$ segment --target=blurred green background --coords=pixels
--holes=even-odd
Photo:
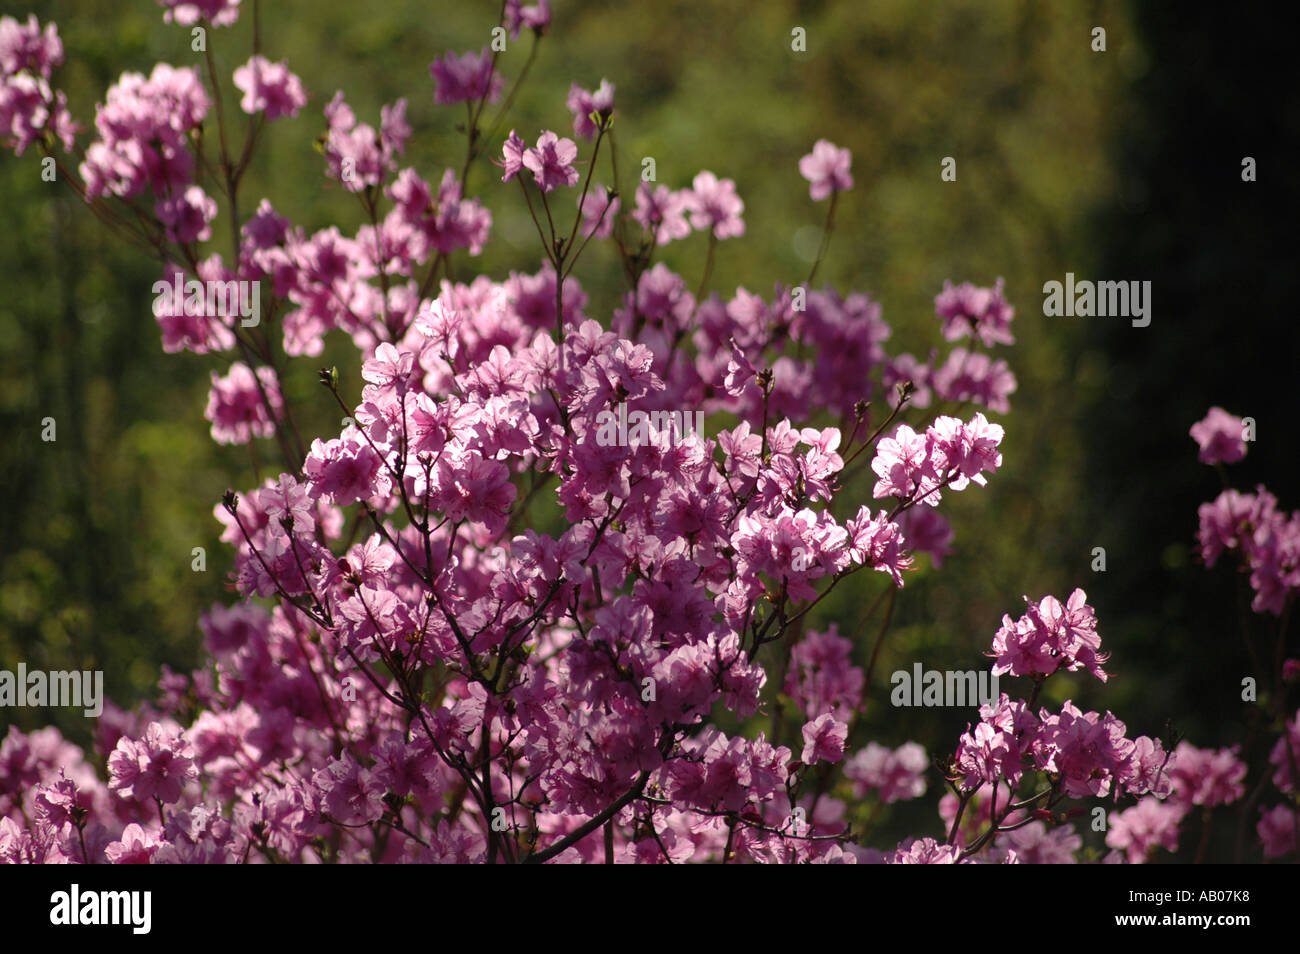
[[[989,285],[1000,276],[1017,311],[1015,347],[1001,350],[1019,380],[1005,424],[1004,467],[986,488],[946,496],[957,551],[937,573],[926,568],[909,578],[871,688],[870,736],[893,746],[912,738],[946,754],[974,711],[889,708],[889,673],[921,660],[930,669],[976,669],[1004,612],[1019,616],[1023,597],[1088,590],[1115,678],[1105,686],[1078,678],[1055,679],[1050,698],[1113,711],[1136,733],[1159,734],[1169,718],[1197,745],[1226,745],[1244,736],[1239,678],[1252,674],[1239,637],[1234,574],[1195,564],[1196,505],[1218,493],[1217,477],[1198,463],[1187,429],[1212,403],[1257,418],[1260,436],[1237,484],[1265,481],[1287,507],[1298,503],[1292,456],[1296,339],[1292,295],[1295,107],[1266,71],[1291,55],[1269,17],[1107,2],[664,2],[645,4],[556,1],[554,23],[503,130],[572,132],[564,101],[570,84],[615,83],[619,161],[630,182],[643,156],[655,157],[659,182],[680,189],[702,168],[736,180],[748,233],[720,245],[711,287],[728,297],[739,284],[760,295],[806,277],[826,206],[812,203],[796,163],[820,137],[852,149],[855,188],[841,198],[833,243],[817,279],[878,299],[894,332],[889,352],[945,350],[932,304],[945,279]],[[0,668],[104,668],[108,696],[125,705],[152,696],[163,664],[185,671],[201,662],[198,613],[233,597],[224,581],[230,562],[212,512],[227,486],[242,491],[256,482],[246,448],[217,448],[202,417],[212,369],[224,374],[229,357],[164,354],[150,307],[157,266],[113,238],[66,188],[42,182],[36,150],[0,158],[0,187],[12,225],[0,233],[0,416],[6,441],[0,459]],[[362,220],[358,203],[328,182],[312,141],[325,129],[321,108],[341,88],[362,121],[377,124],[380,106],[405,95],[414,132],[404,161],[432,181],[464,158],[463,108],[434,106],[428,64],[438,54],[486,46],[496,2],[350,4],[299,0],[263,5],[264,54],[288,61],[312,96],[298,118],[271,123],[240,197],[248,210],[263,196],[308,232],[333,223],[352,233]],[[56,76],[82,125],[122,71],[201,63],[184,28],[162,24],[162,10],[148,0],[68,0],[8,9],[58,23],[68,59]],[[1121,320],[1044,318],[1041,285],[1070,271],[1080,278],[1153,280],[1153,324],[1140,330]],[[518,197],[480,160],[468,185],[494,212],[493,240],[481,259],[453,258],[455,278],[539,268],[535,234]],[[335,362],[356,395],[356,356],[337,341],[321,359],[294,359],[287,388],[306,436],[337,432],[337,420],[314,369]],[[624,289],[612,248],[592,246],[577,269],[595,317],[605,318]],[[852,579],[816,617],[850,634],[885,581]],[[224,84],[250,54],[251,16],[207,37]],[[886,832],[938,833],[932,794],[883,817]],[[84,743],[89,723],[66,710],[0,712],[28,729],[53,722]],[[702,269],[703,237],[670,245],[664,259],[694,286]],[[527,58],[526,34],[501,59],[508,82]],[[1241,183],[1240,161],[1256,156],[1260,182]],[[40,441],[41,418],[57,419],[57,442]],[[957,182],[939,180],[944,156],[957,159]],[[854,652],[865,665],[876,627],[871,625]],[[807,52],[791,51],[792,28],[807,30]],[[1107,548],[1107,572],[1091,571],[1095,546]],[[206,572],[191,570],[192,547],[207,550]],[[1091,30],[1106,28],[1107,52],[1093,52]],[[262,461],[278,461],[274,442],[258,442]]]

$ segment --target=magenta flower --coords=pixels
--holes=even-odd
[[[573,115],[574,134],[589,142],[596,134],[599,128],[590,118],[593,113],[598,114],[603,122],[613,112],[613,100],[615,87],[604,78],[595,92],[589,91],[573,83],[567,98],[567,107]]]
[[[945,416],[937,418],[927,432],[927,440],[932,444],[931,453],[935,473],[950,479],[954,473],[958,476],[948,484],[952,490],[962,490],[968,480],[982,486],[987,483],[981,472],[995,472],[1002,462],[1002,455],[997,448],[1005,432],[1000,425],[989,423],[982,413],[977,412],[968,423],[957,418]]]
[[[833,622],[827,632],[810,631],[792,648],[785,686],[785,691],[809,717],[830,713],[841,721],[847,722],[861,701],[864,676],[863,670],[851,663],[852,642],[838,635],[838,628]]]
[[[539,35],[544,34],[551,21],[551,14],[549,0],[540,0],[535,4],[523,6],[520,0],[506,0],[505,13],[505,25],[512,39],[518,38],[521,28],[527,27]]]
[[[690,234],[691,226],[686,217],[691,208],[692,196],[688,189],[675,192],[662,185],[652,187],[649,183],[643,182],[638,186],[635,196],[635,208],[631,216],[648,234],[653,235],[657,245],[665,245],[674,240],[683,238]]]
[[[1192,425],[1189,433],[1199,446],[1198,460],[1205,464],[1236,463],[1245,458],[1247,447],[1244,438],[1245,430],[1242,418],[1233,415],[1222,408],[1215,406],[1210,409],[1205,418]]]
[[[847,761],[844,768],[845,777],[853,782],[855,797],[863,798],[873,791],[882,804],[917,798],[925,794],[927,786],[925,778],[930,763],[924,749],[915,742],[905,743],[896,750],[892,750],[875,742],[871,742]]]
[[[834,764],[842,759],[848,728],[847,724],[836,719],[832,713],[828,712],[804,724],[802,731],[804,746],[800,761],[809,766],[823,760]]]
[[[584,199],[580,194],[578,200],[582,221],[580,232],[584,237],[593,236],[597,239],[606,239],[612,234],[615,222],[620,206],[620,199],[609,192],[603,185],[595,184]]]
[[[873,489],[873,497],[878,498],[894,497],[902,499],[919,499],[931,506],[937,504],[941,496],[937,489],[940,484],[932,454],[935,444],[924,434],[919,434],[907,425],[899,424],[892,436],[880,439],[871,466],[879,478]]]
[[[258,386],[259,382],[278,418],[283,406],[277,377],[270,367],[259,367],[255,375],[243,362],[234,362],[224,378],[218,377],[215,371],[211,372],[212,387],[204,417],[211,422],[213,440],[221,444],[245,444],[254,436],[264,438],[273,436],[275,422],[269,415]]]
[[[215,27],[232,25],[238,19],[240,0],[158,0],[159,4],[167,9],[163,21],[189,27],[196,24],[203,18]]]
[[[1102,667],[1108,657],[1101,652],[1094,611],[1087,605],[1085,592],[1076,588],[1064,606],[1050,594],[1035,604],[1026,597],[1027,611],[1016,623],[1004,614],[1002,626],[993,638],[991,655],[995,657],[993,672],[998,675],[1047,676],[1060,669],[1075,671],[1085,668],[1104,683],[1108,678]]]
[[[508,182],[523,169],[523,161],[527,146],[516,134],[515,130],[512,129],[503,146],[504,165],[504,171],[501,182]]]
[[[27,70],[45,80],[49,80],[53,69],[63,63],[64,50],[55,24],[47,24],[43,30],[34,14],[29,14],[27,21],[23,23],[9,16],[0,17],[0,77],[10,78],[22,70]]]
[[[160,200],[155,206],[155,214],[166,228],[167,237],[171,242],[186,243],[209,240],[211,234],[210,224],[217,216],[217,204],[198,185],[191,185],[179,194]]]
[[[1297,840],[1296,836],[1297,824],[1296,811],[1285,804],[1280,804],[1269,810],[1261,809],[1256,831],[1263,846],[1264,858],[1278,858],[1295,853],[1297,849]]]
[[[742,236],[746,228],[740,214],[744,211],[744,203],[737,195],[734,182],[728,179],[719,180],[712,172],[702,171],[693,180],[689,203],[692,227],[698,231],[710,231],[718,239]]]
[[[827,198],[834,192],[846,190],[853,187],[853,179],[849,171],[851,162],[851,152],[847,149],[837,147],[826,139],[816,141],[812,153],[800,158],[799,169],[801,175],[810,182],[810,192],[812,200],[817,201]]]
[[[1144,863],[1156,847],[1172,852],[1177,850],[1181,823],[1184,813],[1180,807],[1149,796],[1140,799],[1136,805],[1118,812],[1111,813],[1105,840],[1109,847],[1122,851],[1130,864]]]
[[[969,401],[983,406],[996,413],[1007,413],[1010,408],[1008,397],[1018,388],[1015,377],[1004,360],[991,358],[980,352],[969,352],[963,348],[955,348],[944,363],[934,369],[930,376],[930,383],[936,396],[941,400],[960,403]]]
[[[110,788],[124,797],[147,802],[156,798],[167,805],[179,801],[184,785],[199,775],[192,761],[193,752],[178,726],[154,722],[147,727],[142,738],[137,741],[122,737],[109,759]]]
[[[1014,338],[1010,331],[1010,324],[1014,316],[1014,308],[1008,304],[1003,294],[1003,279],[999,278],[993,288],[983,288],[967,283],[955,287],[949,282],[945,282],[944,289],[935,299],[935,313],[944,319],[943,332],[945,340],[954,341],[967,336],[977,339],[986,346],[997,344],[1014,344]]]
[[[234,71],[234,85],[244,93],[240,106],[245,112],[251,114],[263,112],[268,120],[295,116],[306,103],[306,95],[299,78],[289,71],[285,62],[272,63],[260,56],[255,55],[244,65]]]
[[[576,144],[572,140],[558,137],[554,132],[546,131],[539,138],[535,147],[525,151],[521,163],[532,173],[541,192],[548,192],[559,186],[573,186],[578,182],[579,174],[573,164],[577,154]]]
[[[1175,750],[1169,770],[1172,786],[1172,797],[1175,803],[1187,808],[1194,805],[1207,806],[1230,804],[1241,797],[1245,790],[1243,782],[1248,767],[1238,758],[1238,746],[1217,750],[1196,748],[1183,740]]]
[[[957,864],[960,856],[960,851],[957,847],[936,842],[933,838],[926,837],[918,839],[907,839],[894,851],[885,856],[885,863],[892,864]]]
[[[435,104],[445,104],[483,100],[495,102],[500,98],[503,82],[501,75],[495,71],[492,53],[486,47],[480,53],[472,51],[459,55],[449,50],[443,57],[432,62],[429,69],[435,83]]]
[[[127,825],[118,839],[106,846],[104,850],[107,861],[112,864],[150,864],[161,845],[159,833],[144,830],[139,824],[133,822]]]
[[[211,103],[195,67],[177,69],[160,62],[147,79],[139,73],[126,73],[107,91],[105,101],[96,112],[95,126],[99,137],[90,144],[79,170],[91,199],[110,194],[131,199],[149,186],[157,196],[183,191],[191,182],[193,164],[187,139],[188,133],[202,122]]]

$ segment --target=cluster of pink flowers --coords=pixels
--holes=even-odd
[[[33,14],[24,24],[8,16],[0,17],[0,144],[20,155],[43,135],[49,135],[68,152],[73,148],[77,127],[68,111],[66,94],[52,89],[50,85],[53,70],[63,62],[64,54],[62,43],[53,23],[42,29]]]
[[[1254,595],[1253,610],[1280,616],[1300,585],[1300,512],[1287,513],[1279,509],[1277,498],[1260,485],[1254,494],[1243,493],[1228,487],[1214,501],[1200,505],[1198,512],[1200,554],[1205,564],[1212,567],[1225,552],[1234,554],[1248,573]],[[1200,447],[1199,460],[1214,465],[1238,462],[1244,458],[1248,446],[1243,437],[1247,430],[1243,420],[1215,406],[1190,432]]]
[[[1104,682],[1108,676],[1101,667],[1107,657],[1099,651],[1100,643],[1093,609],[1086,604],[1086,593],[1076,588],[1064,606],[1050,594],[1035,604],[1026,597],[1027,611],[1017,622],[1004,615],[1002,628],[994,636],[991,655],[996,659],[992,672],[998,675],[1035,676],[1046,677],[1060,669],[1074,671],[1084,668]]]
[[[410,133],[404,99],[382,109],[379,131],[357,120],[339,92],[325,107],[324,174],[356,194],[366,218],[351,235],[334,226],[309,235],[263,200],[237,231],[232,260],[198,251],[219,208],[198,183],[193,131],[209,119],[210,96],[197,71],[159,66],[150,78],[128,74],[108,92],[82,172],[88,201],[154,192],[158,256],[167,278],[268,283],[267,325],[245,336],[230,316],[156,313],[165,349],[239,356],[214,382],[206,414],[217,442],[280,441],[283,471],[217,506],[242,603],[214,607],[200,622],[211,659],[193,674],[164,672],[155,704],[106,709],[95,738],[106,779],[52,729],[0,741],[0,860],[32,862],[404,861],[409,862],[1048,862],[1074,859],[1082,840],[1053,810],[1063,799],[1145,797],[1215,805],[1240,794],[1234,757],[1188,755],[1177,776],[1160,741],[1135,737],[1110,713],[1035,706],[1042,683],[1057,671],[1085,669],[1106,681],[1093,612],[1079,590],[1064,605],[1047,596],[993,638],[996,671],[1033,678],[1033,696],[985,705],[942,772],[952,791],[939,806],[947,837],[909,839],[887,853],[862,845],[848,798],[884,806],[925,794],[930,760],[914,741],[892,749],[858,735],[871,679],[836,626],[804,629],[802,618],[847,577],[892,596],[925,551],[937,566],[954,536],[936,510],[944,491],[983,485],[1002,466],[1000,413],[1016,383],[1005,363],[957,348],[940,367],[884,350],[891,331],[868,295],[778,284],[769,299],[740,288],[727,298],[652,261],[659,246],[701,230],[714,241],[745,234],[736,183],[701,171],[686,191],[640,185],[631,211],[586,176],[569,233],[546,195],[581,182],[578,144],[545,129],[530,148],[512,131],[503,145],[504,182],[528,170],[550,227],[538,272],[451,281],[444,268],[450,255],[483,251],[493,220],[452,169],[435,189],[401,159]],[[346,415],[338,432],[300,443],[271,349],[277,320],[285,356],[319,355],[331,333],[356,345],[361,381],[321,368],[322,395]],[[1007,345],[1012,314],[997,288],[949,287],[935,301],[945,337]],[[488,50],[435,60],[436,103],[471,102],[467,167],[476,155],[477,111],[504,87]],[[572,266],[586,245],[566,240],[579,230],[616,243],[630,286],[607,323],[593,315]],[[622,408],[661,416],[696,408],[727,423],[682,443],[598,440],[601,418]],[[250,124],[296,113],[306,97],[289,68],[255,56],[235,73]],[[568,105],[594,167],[613,112],[613,86],[573,87]],[[848,153],[822,140],[800,166],[815,200],[850,188]],[[1114,856],[1142,861],[1150,845],[1169,841],[1144,799],[1134,807]],[[56,60],[57,34],[48,29],[34,54],[33,20],[17,44],[3,26],[0,63],[21,70]],[[880,510],[837,506],[854,460],[874,471]],[[169,20],[232,23],[237,3],[167,3]],[[505,3],[502,26],[543,36],[551,18],[545,0],[534,6]],[[969,415],[899,420],[934,399],[975,405]],[[625,241],[628,219],[645,230],[641,245]]]
[[[1251,605],[1254,612],[1280,617],[1282,627],[1276,635],[1277,723],[1281,732],[1268,757],[1273,768],[1272,785],[1288,799],[1272,808],[1261,808],[1256,827],[1266,858],[1280,858],[1300,851],[1300,813],[1295,806],[1300,760],[1300,710],[1290,716],[1286,714],[1284,688],[1300,671],[1300,661],[1282,658],[1286,621],[1300,583],[1300,511],[1287,514],[1278,508],[1278,499],[1260,484],[1253,495],[1226,487],[1215,500],[1198,508],[1200,556],[1207,567],[1212,567],[1226,553],[1235,556],[1254,594]],[[1218,467],[1243,461],[1254,432],[1245,420],[1216,406],[1190,428],[1190,435],[1198,445],[1200,462]],[[1211,788],[1205,799],[1225,791],[1240,797],[1239,778],[1235,777]],[[1243,638],[1249,641],[1251,637],[1243,628]]]

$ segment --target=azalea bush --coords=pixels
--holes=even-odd
[[[464,163],[440,172],[407,157],[407,100],[360,118],[340,90],[326,101],[320,139],[322,185],[355,196],[355,220],[309,233],[242,188],[254,151],[309,99],[289,64],[266,57],[258,30],[248,60],[225,78],[213,63],[123,74],[83,129],[55,84],[63,49],[54,25],[0,19],[0,135],[18,156],[34,148],[102,221],[159,263],[153,310],[164,350],[214,356],[206,418],[215,442],[249,447],[274,440],[276,476],[213,504],[234,555],[235,604],[217,604],[199,621],[211,660],[191,675],[165,673],[153,704],[105,710],[89,755],[50,728],[0,741],[0,857],[13,862],[981,862],[1142,861],[1177,846],[1188,816],[1242,799],[1247,768],[1236,749],[1201,750],[1176,737],[1134,733],[1112,713],[1042,703],[1050,678],[1069,671],[1106,683],[1110,664],[1084,591],[1036,597],[985,639],[994,674],[1015,680],[958,739],[887,747],[872,738],[867,699],[898,595],[921,559],[939,569],[958,532],[940,512],[944,498],[995,483],[1015,375],[996,349],[1015,344],[1004,285],[946,284],[935,296],[935,347],[927,357],[891,352],[879,302],[816,283],[842,194],[855,187],[849,152],[821,139],[791,172],[825,208],[821,247],[808,274],[723,296],[709,287],[715,259],[745,234],[744,202],[730,178],[705,170],[674,189],[618,155],[614,85],[573,86],[553,129],[511,130],[508,109],[533,60],[507,78],[499,38],[545,40],[550,7],[504,0],[491,45],[432,61],[432,106],[464,113]],[[1285,617],[1298,576],[1295,527],[1264,493],[1222,497],[1201,514],[1205,561],[1232,550],[1251,571],[1258,610]],[[469,169],[492,162],[537,232],[537,271],[462,279],[492,238],[492,213],[465,188]],[[1295,852],[1297,724],[1286,719],[1282,649],[1278,650],[1273,784],[1284,801],[1260,814],[1257,836],[1268,858]],[[318,399],[337,407],[337,431],[302,434],[284,381],[288,368],[321,356],[327,337],[355,345],[361,379],[320,367]],[[575,268],[593,242],[614,248],[627,289],[612,314],[591,314]],[[941,793],[933,826],[896,845],[875,842],[872,823],[890,804]],[[876,629],[867,666],[822,602],[839,587],[864,591]],[[166,0],[166,20],[216,34],[258,4]],[[1232,418],[1222,411],[1192,431],[1209,463],[1233,459]],[[696,275],[677,275],[655,256],[669,243],[694,243]],[[1107,854],[1085,849],[1081,829],[1103,833]]]

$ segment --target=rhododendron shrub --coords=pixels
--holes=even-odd
[[[745,204],[734,181],[704,169],[681,188],[642,182],[627,196],[614,157],[615,86],[573,84],[565,104],[576,140],[550,129],[498,135],[516,88],[496,50],[446,52],[431,63],[428,108],[465,104],[466,161],[442,172],[408,164],[406,99],[362,118],[337,91],[322,108],[322,183],[356,196],[357,220],[310,232],[240,191],[255,146],[310,101],[290,66],[255,53],[232,72],[158,64],[149,75],[126,73],[106,94],[83,145],[52,75],[64,55],[54,26],[0,19],[0,134],[18,154],[36,143],[95,212],[155,255],[164,283],[188,289],[154,305],[162,347],[219,360],[205,414],[217,443],[278,442],[279,473],[216,504],[240,602],[216,605],[198,622],[211,660],[194,674],[164,673],[155,703],[104,712],[89,757],[50,728],[0,741],[0,859],[27,862],[1073,862],[1084,841],[1070,819],[1114,807],[1107,860],[1142,862],[1156,846],[1173,851],[1184,813],[1240,798],[1244,768],[1233,751],[1202,751],[1134,734],[1113,713],[1039,702],[1044,684],[1064,670],[1108,680],[1095,616],[1083,592],[1038,598],[992,635],[987,656],[1025,692],[989,703],[946,754],[879,744],[863,721],[873,670],[854,664],[855,642],[809,615],[843,581],[893,600],[924,553],[937,569],[956,537],[940,509],[949,495],[985,487],[998,471],[1014,373],[987,349],[1015,343],[1003,286],[946,285],[934,302],[947,355],[891,353],[880,303],[815,283],[841,194],[854,186],[849,152],[821,139],[798,165],[814,202],[827,201],[823,245],[807,279],[722,297],[708,283],[721,243],[745,236]],[[501,170],[492,183],[528,210],[541,246],[536,272],[453,280],[491,241],[492,215],[466,188],[468,171],[487,157]],[[1296,571],[1285,523],[1243,544],[1264,504],[1225,503],[1211,546],[1248,550],[1268,610]],[[360,381],[323,367],[319,396],[344,418],[338,432],[303,435],[296,426],[285,370],[322,353],[326,336],[351,341],[360,355]],[[944,786],[933,831],[875,848],[857,818]],[[615,248],[628,286],[611,314],[593,313],[574,269],[592,240]],[[225,26],[241,16],[239,0],[163,4],[168,22]],[[260,283],[263,321],[202,305],[205,288]],[[503,4],[501,27],[539,42],[551,27],[547,2]],[[699,278],[690,281],[654,258],[670,242],[698,242]],[[1282,805],[1261,817],[1259,833],[1270,855],[1294,848]],[[604,440],[600,422],[635,412],[637,423]],[[1294,760],[1277,759],[1277,787],[1294,792]],[[214,222],[226,216],[232,247],[213,249]],[[705,434],[673,427],[689,413],[705,415]]]

